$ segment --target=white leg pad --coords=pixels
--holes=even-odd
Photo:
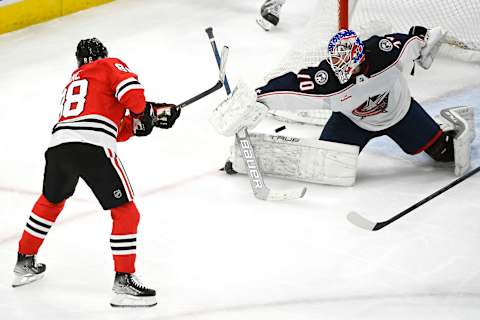
[[[454,140],[455,175],[459,176],[462,175],[470,169],[470,158],[471,144],[476,135],[474,117],[474,112],[472,107],[464,106],[460,107],[454,107],[441,110],[440,114],[435,119],[444,131],[454,130],[456,133]]]
[[[258,160],[259,166],[264,174],[272,176],[294,180],[323,184],[343,186],[351,186],[355,183],[359,150],[358,146],[349,145],[325,141],[309,139],[280,136],[275,136],[257,133],[250,133],[251,142]],[[235,171],[246,174],[246,167],[242,159],[239,146],[235,144],[231,150],[230,160]]]

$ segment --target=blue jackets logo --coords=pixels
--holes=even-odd
[[[353,110],[352,113],[354,115],[363,118],[376,115],[385,112],[388,105],[389,91],[384,93],[368,98],[368,100],[358,107]]]

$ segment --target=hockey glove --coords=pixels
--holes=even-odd
[[[180,115],[182,109],[178,109],[174,104],[161,103],[147,102],[147,105],[150,105],[154,111],[155,118],[154,119],[154,126],[164,129],[168,129],[172,127]]]
[[[436,27],[431,29],[427,29],[424,27],[419,26],[415,26],[410,29],[409,34],[410,35],[419,37],[425,41],[425,46],[421,49],[420,56],[417,60],[420,66],[425,69],[429,69],[440,48],[441,45],[446,34],[446,32],[439,27]]]
[[[134,113],[133,118],[133,127],[134,135],[137,136],[146,136],[150,134],[152,132],[154,124],[153,122],[154,120],[154,115],[152,107],[147,103],[144,111],[143,114],[135,115]]]
[[[421,38],[421,39],[425,39],[425,37],[427,33],[428,29],[422,26],[412,26],[409,31],[409,35],[412,36],[417,36]]]

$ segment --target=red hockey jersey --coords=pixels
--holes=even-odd
[[[127,109],[136,114],[143,113],[145,106],[145,99],[143,86],[138,82],[138,77],[120,60],[116,58],[105,58],[83,65],[72,73],[70,81],[65,88],[62,95],[60,119],[53,129],[50,147],[69,142],[82,142],[109,148],[116,151],[116,141],[125,141],[133,135],[132,116],[126,116]]]

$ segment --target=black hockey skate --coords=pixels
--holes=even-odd
[[[45,264],[36,262],[36,255],[27,255],[18,253],[17,260],[14,270],[14,278],[12,283],[12,287],[16,287],[31,283],[42,278],[45,274],[46,266]]]
[[[238,172],[233,169],[233,165],[231,161],[229,160],[227,160],[223,168],[220,169],[220,171],[225,171],[226,174],[231,175],[237,174]]]
[[[280,14],[280,10],[283,4],[283,1],[275,0],[267,0],[262,6],[260,10],[260,15],[257,19],[257,23],[266,31],[269,31],[273,26],[277,26],[279,22]]]
[[[113,295],[111,302],[111,307],[151,307],[156,305],[156,294],[155,290],[145,287],[135,275],[128,273],[123,273],[117,272],[115,276],[114,284],[112,289]]]

